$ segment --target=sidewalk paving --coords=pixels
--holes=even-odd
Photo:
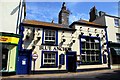
[[[120,75],[119,74],[120,72],[120,70],[118,69],[108,69],[106,70],[98,70],[92,71],[78,72],[71,73],[71,72],[66,73],[62,73],[50,74],[37,74],[23,75],[18,75],[8,76],[2,77],[2,80],[14,79],[18,79],[16,80],[21,79],[21,80],[24,79],[31,79],[35,80],[38,79],[36,80],[41,79],[41,80],[44,79],[51,79],[55,78],[59,79],[62,78],[60,79],[65,78],[80,78],[78,79],[82,78],[82,80],[86,78],[86,80],[89,78],[90,79],[91,78],[93,80],[100,80],[98,79],[103,80],[103,77],[106,78],[105,80],[107,80],[107,78],[110,78],[111,77],[111,79],[112,80],[112,78],[116,78],[114,79],[118,80],[116,79],[119,78],[117,79],[120,80],[120,76],[119,76],[116,77],[118,78],[115,77],[116,76],[107,76],[110,75],[116,74],[117,71],[117,75]]]

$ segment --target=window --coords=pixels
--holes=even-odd
[[[118,27],[119,27],[119,19],[114,19],[115,26]]]
[[[88,63],[90,64],[91,63],[96,63],[100,62],[100,51],[101,53],[100,48],[100,39],[98,38],[87,37],[83,36],[85,37],[81,37],[81,55],[83,65],[85,62],[85,64]]]
[[[117,43],[118,41],[120,44],[120,34],[116,34]]]
[[[57,59],[58,53],[57,52],[51,51],[43,51],[42,56],[42,63],[41,61],[42,65],[40,66],[45,67],[51,67],[52,68],[57,67],[57,65],[58,61],[57,63],[58,59],[57,61],[58,57]]]
[[[58,36],[57,31],[53,30],[51,30],[45,29],[44,32],[44,40],[43,44],[54,45],[58,44],[57,43],[57,34]]]

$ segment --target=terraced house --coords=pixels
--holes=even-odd
[[[110,64],[111,66],[109,67],[114,68],[120,68],[120,17],[115,16],[111,15],[108,14],[102,11],[99,11],[99,14],[96,13],[98,13],[96,8],[94,7],[93,7],[90,12],[90,21],[100,24],[106,26],[108,26],[107,30],[109,45],[109,51],[111,55],[110,54],[111,58],[110,56],[111,61],[110,59],[111,64],[110,62]]]
[[[19,62],[18,63],[19,68],[17,73],[20,74],[36,73],[51,72],[74,72],[79,70],[90,69],[108,68],[109,60],[108,42],[107,35],[107,26],[102,26],[102,25],[87,21],[82,19],[74,22],[70,25],[69,24],[69,9],[68,11],[64,2],[62,5],[62,6],[61,10],[59,14],[59,20],[58,18],[59,23],[58,24],[53,22],[47,22],[31,20],[23,19],[25,20],[21,23],[20,30],[21,38],[19,44],[19,48],[21,51],[18,55]]]

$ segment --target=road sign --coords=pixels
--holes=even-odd
[[[37,59],[38,58],[38,54],[34,53],[32,56],[33,59]]]

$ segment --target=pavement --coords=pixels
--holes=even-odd
[[[92,71],[78,72],[74,72],[62,73],[58,73],[54,74],[56,73],[52,74],[54,73],[50,74],[36,74],[24,75],[20,75],[6,76],[2,77],[2,80],[54,80],[52,79],[56,80],[54,79],[59,80],[74,80],[72,79],[77,80],[120,80],[120,69],[107,69],[103,70],[98,70]]]

